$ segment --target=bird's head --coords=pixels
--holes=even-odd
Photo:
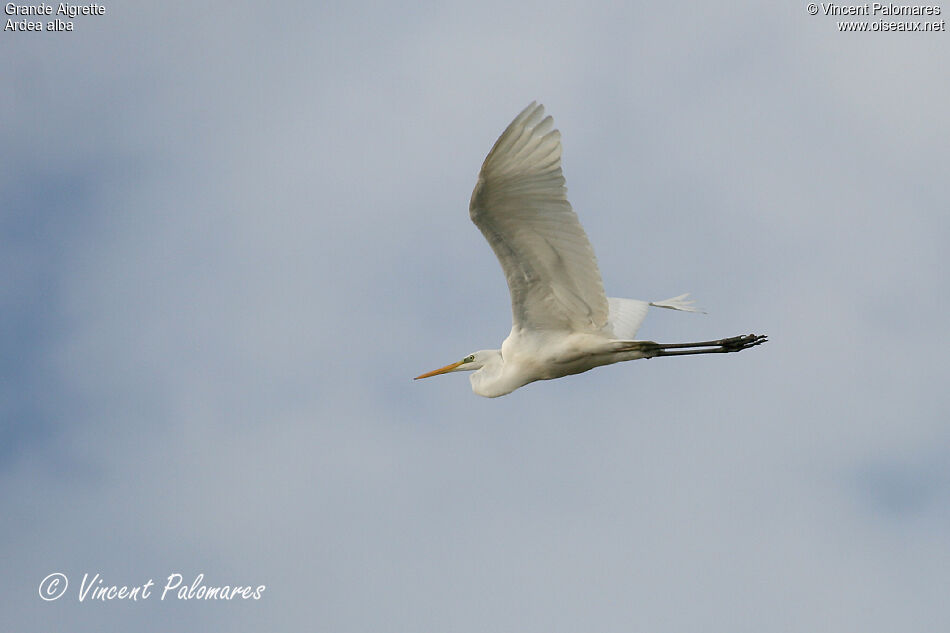
[[[469,355],[461,360],[438,369],[428,372],[416,377],[415,380],[452,372],[461,371],[472,371],[481,369],[485,364],[490,355],[498,355],[497,350],[482,350]]]

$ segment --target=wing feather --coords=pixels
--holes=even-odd
[[[483,164],[470,203],[471,218],[490,244],[502,267],[510,290],[514,327],[519,328],[582,331],[600,331],[607,322],[608,304],[592,247],[566,196],[565,180],[562,173],[560,134],[550,116],[544,117],[544,107],[533,102],[518,115],[496,142]]]

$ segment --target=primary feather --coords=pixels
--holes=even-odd
[[[471,198],[470,215],[493,249],[503,269],[511,295],[513,322],[516,328],[597,332],[606,325],[608,314],[608,303],[592,247],[566,196],[565,180],[562,173],[560,132],[554,129],[552,117],[544,115],[544,107],[533,102],[516,117],[499,138],[484,162]]]

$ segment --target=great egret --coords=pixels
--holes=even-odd
[[[543,106],[532,102],[507,127],[484,161],[470,203],[470,217],[492,247],[503,269],[511,295],[513,326],[500,350],[480,350],[454,363],[416,377],[420,379],[456,371],[473,371],[471,382],[474,393],[487,397],[503,396],[531,382],[580,373],[602,365],[644,358],[697,354],[737,352],[765,342],[767,337],[753,334],[703,342],[668,344],[632,340],[644,319],[649,306],[696,312],[684,295],[656,302],[606,297],[592,247],[568,200],[560,163],[561,153],[560,132],[553,128],[553,117],[545,117]]]

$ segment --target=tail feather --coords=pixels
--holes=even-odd
[[[608,297],[608,326],[614,338],[630,340],[634,339],[636,333],[645,319],[649,306],[648,302],[639,300]]]
[[[686,299],[689,293],[657,302],[649,302],[631,299],[608,298],[608,306],[609,310],[607,327],[615,339],[633,340],[644,320],[650,306],[697,313],[703,313],[703,311],[692,306],[692,301]]]
[[[705,311],[693,306],[694,302],[695,301],[687,299],[689,292],[675,297],[655,302],[649,302],[651,306],[695,313],[705,313]]]

